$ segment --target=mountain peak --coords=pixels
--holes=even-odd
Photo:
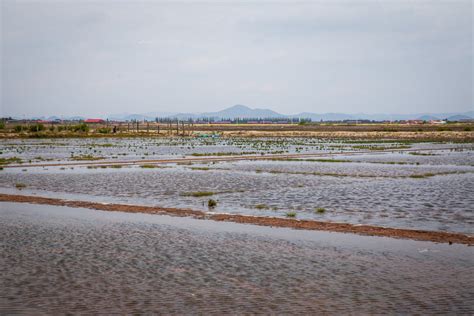
[[[237,105],[234,105],[226,109],[227,110],[253,110],[247,106],[239,104],[235,104]]]

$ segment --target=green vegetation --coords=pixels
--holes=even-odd
[[[26,185],[22,183],[17,183],[16,182],[15,187],[20,190],[27,187],[26,186]]]
[[[321,208],[316,208],[315,211],[317,213],[322,214],[326,212],[326,209],[324,208],[319,207]]]
[[[357,146],[352,146],[353,149],[366,150],[372,150],[376,151],[383,150],[389,150],[404,149],[408,149],[412,147],[408,145],[402,145],[388,146],[366,145],[355,145]]]
[[[85,161],[100,160],[105,158],[103,157],[99,157],[93,156],[89,154],[89,155],[76,156],[72,156],[71,158],[72,160],[81,161]]]
[[[258,152],[217,152],[215,153],[193,153],[190,155],[195,156],[224,156],[241,155],[245,155],[258,154]]]
[[[207,196],[211,196],[215,194],[215,192],[207,191],[197,191],[195,192],[190,192],[180,194],[183,196],[202,197]]]
[[[284,161],[303,162],[321,162],[336,163],[340,163],[355,162],[350,160],[332,159],[308,159],[288,158],[271,158],[268,160],[277,161]]]
[[[141,167],[139,168],[151,168],[149,169],[154,168],[158,168],[158,167],[157,165],[149,164],[144,164],[139,166]]]
[[[255,208],[261,210],[266,209],[270,209],[270,207],[268,205],[264,204],[258,204],[254,206]]]
[[[45,130],[45,126],[42,124],[34,124],[29,127],[29,131],[32,132],[38,132],[43,131]]]
[[[437,154],[430,153],[414,152],[409,152],[410,155],[421,156],[434,156]]]
[[[295,218],[297,214],[295,213],[297,212],[287,212],[286,215],[286,217],[293,218]]]
[[[419,179],[431,177],[435,176],[435,174],[431,173],[426,173],[424,174],[418,174],[410,175],[409,178]]]
[[[122,165],[111,165],[108,167],[117,169],[122,168]]]
[[[16,157],[11,157],[9,158],[0,158],[0,165],[4,165],[12,163],[22,163],[22,160],[20,158]]]
[[[111,133],[111,128],[105,127],[103,128],[98,128],[97,131],[98,132],[102,134],[107,134]]]
[[[22,125],[17,125],[14,127],[14,131],[18,133],[23,131],[24,129]]]
[[[70,129],[75,132],[88,132],[89,130],[89,126],[87,124],[83,123],[80,124],[71,126]]]
[[[213,208],[217,206],[217,201],[213,200],[214,199],[209,199],[208,202],[208,206],[209,208]]]
[[[207,167],[193,167],[190,169],[195,170],[207,171],[211,169]]]

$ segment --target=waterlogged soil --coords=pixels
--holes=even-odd
[[[0,203],[0,314],[49,314],[76,313],[90,314],[106,313],[220,314],[271,313],[276,314],[311,314],[332,313],[355,314],[473,314],[474,255],[472,247],[425,242],[367,237],[345,234],[263,227],[163,216],[110,212],[43,205]]]
[[[161,164],[154,168],[143,168],[139,165],[123,166],[119,168],[84,166],[70,166],[15,168],[4,168],[0,174],[0,192],[15,194],[36,194],[41,196],[66,198],[80,200],[194,209],[208,211],[208,200],[212,198],[218,202],[211,212],[283,217],[292,214],[295,218],[403,228],[473,233],[474,217],[474,152],[468,144],[431,144],[427,143],[409,144],[411,150],[351,155],[355,152],[367,150],[367,146],[394,148],[408,145],[397,143],[387,143],[321,142],[316,139],[258,139],[253,141],[248,139],[193,139],[193,145],[184,146],[185,139],[119,139],[117,144],[105,146],[110,139],[91,140],[83,139],[71,139],[67,145],[49,145],[62,140],[15,140],[21,143],[25,142],[25,149],[18,156],[24,160],[39,154],[35,150],[49,151],[56,159],[71,159],[59,156],[64,148],[74,148],[76,156],[91,152],[76,152],[87,144],[103,142],[102,147],[94,146],[96,150],[108,151],[93,154],[111,158],[114,152],[124,151],[126,146],[137,149],[147,143],[146,151],[154,150],[157,159],[168,155],[188,155],[192,153],[251,152],[264,147],[267,153],[278,151],[328,153],[336,146],[345,147],[339,155],[312,158],[204,163]],[[3,148],[17,148],[4,142]],[[451,150],[439,150],[450,145]]]
[[[231,155],[254,155],[312,153],[357,152],[375,150],[383,150],[441,148],[448,146],[454,148],[473,148],[469,144],[421,143],[379,142],[346,142],[339,140],[326,140],[314,138],[286,138],[282,137],[264,138],[173,138],[117,138],[95,139],[82,138],[74,139],[0,139],[0,157],[6,159],[15,157],[20,158],[22,163],[32,163],[43,164],[48,162],[89,161],[99,160],[103,161],[165,159],[187,156],[193,157]]]

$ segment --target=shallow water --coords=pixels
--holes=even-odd
[[[151,138],[99,138],[55,139],[0,139],[0,156],[4,158],[19,157],[25,163],[39,163],[65,161],[75,161],[74,157],[89,156],[100,158],[104,161],[148,159],[158,159],[173,158],[185,156],[225,153],[244,154],[307,153],[358,152],[373,149],[385,149],[403,147],[408,147],[414,150],[418,149],[451,147],[459,149],[466,148],[472,148],[471,144],[418,143],[408,144],[401,144],[396,142],[388,143],[358,143],[335,140],[326,140],[314,138],[287,138],[283,137],[261,138],[240,138],[236,137],[230,138]]]
[[[144,313],[179,314],[202,313],[222,314],[261,313],[294,314],[298,313],[409,314],[472,314],[474,297],[474,256],[472,247],[334,233],[281,229],[142,214],[131,214],[39,205],[0,203],[0,313],[24,313],[28,314],[77,312],[84,313]]]
[[[209,196],[197,197],[184,195],[198,191],[208,191],[216,193],[211,197],[219,202],[214,211],[269,216],[283,216],[290,211],[295,211],[298,218],[391,226],[396,227],[451,231],[473,233],[474,217],[474,173],[440,175],[421,179],[406,178],[408,174],[431,172],[460,172],[464,169],[455,166],[439,169],[435,167],[378,165],[343,163],[256,162],[229,163],[209,166],[210,170],[192,170],[193,166],[172,166],[162,169],[144,169],[137,167],[125,167],[121,169],[89,169],[82,167],[63,170],[56,168],[22,171],[18,169],[3,171],[0,181],[1,192],[27,194],[36,193],[43,196],[133,204],[138,204],[206,210]],[[273,170],[297,172],[328,172],[338,174],[351,174],[351,176],[324,176],[308,174],[273,173],[260,170]],[[15,190],[15,183],[23,183],[28,187],[24,190]],[[323,215],[314,211],[319,207],[327,209]],[[374,177],[359,177],[360,173]]]
[[[285,217],[288,212],[296,212],[297,218],[410,228],[474,233],[474,152],[471,144],[433,144],[427,143],[411,144],[410,152],[365,153],[354,155],[348,153],[360,152],[368,146],[397,147],[398,143],[364,144],[324,141],[310,138],[212,139],[84,139],[58,140],[10,140],[1,142],[2,157],[19,157],[24,161],[45,162],[34,157],[38,156],[65,161],[74,156],[85,154],[128,160],[142,157],[162,159],[196,153],[241,152],[300,152],[329,153],[335,148],[343,153],[329,157],[333,162],[317,161],[325,157],[308,158],[295,161],[235,161],[215,163],[169,164],[153,169],[144,169],[137,166],[124,166],[120,169],[104,168],[92,169],[80,166],[7,168],[0,172],[0,193],[37,194],[50,197],[187,208],[206,210],[209,196],[193,197],[190,193],[209,190],[219,205],[212,211]],[[20,191],[15,189],[18,183],[26,185],[26,189]],[[314,212],[319,208],[325,208],[325,213]],[[439,150],[450,146],[453,150]],[[419,148],[430,150],[416,152]],[[118,156],[124,151],[127,156]]]

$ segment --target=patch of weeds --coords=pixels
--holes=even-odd
[[[429,153],[413,152],[409,152],[410,155],[421,156],[434,156],[437,154]]]
[[[98,157],[90,155],[83,155],[81,156],[75,156],[71,157],[72,160],[81,161],[85,161],[100,160],[105,158],[103,157]]]
[[[0,158],[0,165],[8,164],[13,163],[20,163],[23,161],[20,158],[16,157],[12,157],[10,158]]]
[[[324,208],[319,207],[321,208],[316,208],[315,211],[317,213],[322,214],[326,212],[326,209]]]
[[[122,165],[111,165],[108,167],[118,169],[122,168]]]
[[[432,173],[426,173],[424,174],[416,174],[408,176],[411,178],[418,179],[420,179],[430,177],[432,177],[436,175]]]
[[[195,192],[188,192],[180,194],[183,196],[202,197],[207,196],[211,196],[215,194],[215,192],[209,191],[197,191]]]
[[[148,164],[144,164],[139,166],[141,167],[139,168],[157,168],[157,167],[156,165]]]
[[[287,212],[286,215],[286,217],[293,218],[297,217],[296,216],[296,212]]]
[[[17,183],[16,182],[15,187],[20,190],[27,187],[26,186],[26,185],[22,183]]]
[[[207,167],[193,167],[190,169],[195,170],[207,171],[211,169]]]
[[[264,204],[258,204],[253,207],[260,210],[266,209],[269,209],[270,207],[268,205]]]
[[[209,199],[208,202],[208,206],[209,208],[213,208],[217,206],[217,201],[213,200],[214,199]]]

